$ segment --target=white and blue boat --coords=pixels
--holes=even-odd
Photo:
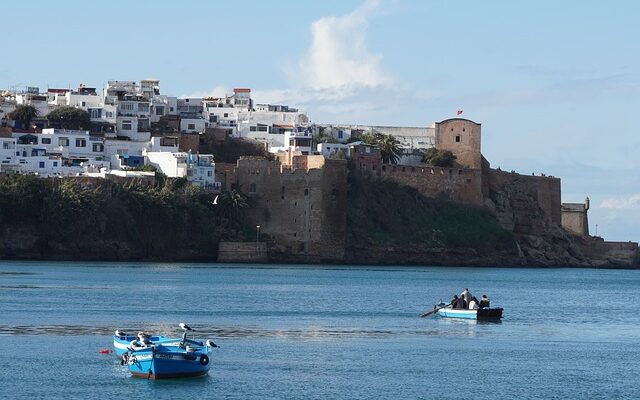
[[[204,342],[191,339],[187,339],[187,333],[194,330],[181,322],[180,327],[184,330],[182,338],[168,338],[161,336],[151,336],[140,331],[136,336],[128,335],[120,331],[116,331],[113,340],[116,354],[120,356],[121,365],[126,365],[133,376],[151,379],[161,379],[202,376],[207,374],[210,368],[210,355],[213,348],[218,347],[213,341],[208,340]]]
[[[442,303],[437,306],[433,307],[439,316],[449,318],[471,319],[476,320],[499,320],[502,318],[503,308],[489,308],[467,309],[462,309],[452,308],[451,305],[446,305]]]

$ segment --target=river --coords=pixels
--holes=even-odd
[[[640,316],[633,301],[640,290],[640,271],[635,270],[324,266],[122,263],[0,262],[0,334],[3,345],[0,361],[0,398],[115,398],[336,399],[464,399],[639,398],[640,384],[636,373],[640,351]],[[195,326],[200,337],[213,339],[221,347],[214,352],[209,377],[155,382],[130,377],[114,355],[99,354],[100,349],[111,348],[111,334],[116,328],[176,335],[179,321]],[[420,313],[441,299],[446,300],[467,286],[477,297],[488,293],[493,305],[505,308],[502,323],[482,323],[436,317],[418,318]]]

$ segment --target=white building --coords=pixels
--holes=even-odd
[[[330,157],[340,151],[343,151],[346,157],[350,156],[351,152],[350,150],[352,146],[350,144],[338,143],[319,143],[316,147],[317,152],[326,157]]]
[[[221,189],[221,184],[215,180],[215,163],[212,155],[194,155],[190,153],[182,152],[156,152],[150,151],[145,153],[149,164],[155,167],[160,171],[169,177],[186,177],[188,181],[205,189],[217,191]]]

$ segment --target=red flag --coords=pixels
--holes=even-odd
[[[459,109],[458,109],[456,113],[456,115],[461,115],[463,112],[463,110]]]

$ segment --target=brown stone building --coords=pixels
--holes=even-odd
[[[226,188],[236,187],[249,196],[251,205],[247,213],[245,222],[253,226],[260,226],[260,232],[269,235],[276,246],[269,251],[279,253],[279,258],[287,258],[293,261],[310,262],[334,261],[343,259],[345,250],[346,230],[347,169],[345,160],[333,160],[318,156],[293,155],[290,164],[284,164],[279,160],[271,161],[258,157],[238,159],[235,168],[222,168],[224,176],[220,177]]]

